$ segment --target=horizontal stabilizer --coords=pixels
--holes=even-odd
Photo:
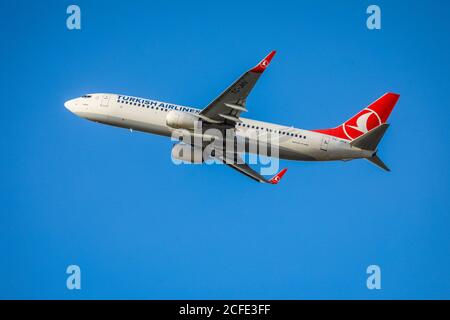
[[[370,158],[367,158],[367,160],[368,160],[377,166],[386,171],[390,172],[390,170],[379,157],[375,154]]]
[[[377,127],[357,138],[350,143],[353,146],[361,149],[374,151],[377,147],[382,138],[386,131],[389,126],[389,124],[381,124],[381,125]]]

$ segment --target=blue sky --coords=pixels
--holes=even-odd
[[[411,299],[450,298],[449,176],[448,123],[450,119],[449,96],[449,5],[447,1],[376,1],[382,11],[382,30],[370,32],[365,25],[367,5],[365,1],[252,2],[116,1],[75,1],[81,8],[82,30],[70,32],[65,26],[67,1],[4,1],[0,3],[2,49],[0,53],[1,126],[0,199],[2,206],[0,217],[0,298],[65,299],[125,298],[164,299]],[[64,101],[89,92],[115,92],[203,108],[246,69],[253,66],[273,48],[279,51],[248,100],[248,117],[309,129],[331,127],[343,121],[389,90],[402,95],[390,119],[391,127],[382,142],[379,154],[393,171],[387,174],[365,161],[323,163],[281,162],[290,169],[277,187],[257,183],[223,166],[174,166],[170,159],[171,142],[165,138],[99,125],[73,116],[63,106]],[[82,269],[82,290],[67,291],[65,268],[74,263]],[[367,290],[365,269],[373,263],[382,267],[382,290]]]

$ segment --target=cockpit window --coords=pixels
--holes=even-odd
[[[90,98],[93,96],[89,95],[83,95],[82,98]]]

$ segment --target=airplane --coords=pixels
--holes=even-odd
[[[203,128],[214,129],[219,132],[230,131],[237,137],[246,136],[244,152],[258,154],[260,149],[250,151],[249,144],[267,135],[278,135],[278,139],[269,140],[268,144],[278,147],[278,159],[302,161],[322,161],[366,159],[386,171],[391,171],[377,155],[378,145],[389,126],[386,122],[399,98],[399,94],[388,92],[347,120],[334,128],[307,130],[240,117],[242,113],[247,111],[246,99],[259,78],[269,65],[276,52],[272,51],[254,67],[246,72],[203,109],[189,107],[124,95],[104,93],[87,94],[65,102],[64,106],[75,115],[95,122],[138,131],[170,137],[182,130],[180,141],[172,147],[172,158],[195,163],[202,163],[206,159],[195,160],[191,154],[204,151],[206,141],[215,140]],[[283,169],[274,176],[268,179],[250,167],[235,150],[212,153],[210,155],[250,178],[262,183],[277,184],[288,169]],[[202,139],[200,144],[185,141],[186,131],[188,136],[200,135]],[[249,131],[256,132],[256,138],[248,139]],[[200,123],[203,127],[199,134],[194,131]],[[182,152],[187,146],[192,153]]]

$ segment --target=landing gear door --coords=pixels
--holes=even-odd
[[[327,151],[328,150],[328,146],[330,142],[330,137],[328,136],[323,136],[322,139],[321,145],[320,149],[324,151]]]
[[[102,95],[100,102],[100,106],[103,107],[108,107],[109,102],[110,98],[110,95]]]

